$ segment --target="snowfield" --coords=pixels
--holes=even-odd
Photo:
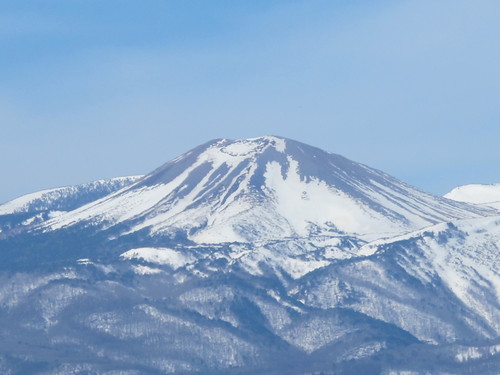
[[[452,190],[443,197],[457,201],[484,205],[493,207],[500,210],[500,184],[483,185],[479,184],[471,184],[469,185],[460,186]]]

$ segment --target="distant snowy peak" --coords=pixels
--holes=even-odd
[[[500,184],[492,184],[488,185],[478,184],[468,184],[470,185],[465,185],[455,188],[443,197],[457,201],[478,204],[482,204],[500,209]]]
[[[34,213],[44,211],[68,211],[95,200],[129,185],[135,182],[143,176],[129,176],[125,177],[120,177],[107,180],[99,180],[79,185],[49,189],[21,196],[0,206],[0,215],[18,214],[25,213]]]
[[[240,140],[217,139],[200,146],[165,164],[129,187],[49,221],[47,229],[52,230],[79,223],[105,228],[124,223],[130,233],[146,228],[153,234],[184,233],[192,240],[199,243],[240,242],[326,235],[351,234],[373,238],[416,229],[447,220],[488,215],[497,211],[451,201],[424,193],[384,173],[342,157],[296,141],[278,137],[263,137]]]

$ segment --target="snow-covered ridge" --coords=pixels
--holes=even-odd
[[[453,189],[443,197],[457,201],[478,204],[482,204],[500,209],[500,184],[490,184],[486,185],[480,184],[470,184],[457,187]]]
[[[500,223],[500,216],[455,221],[451,223],[443,223],[408,234],[385,240],[375,241],[359,249],[358,256],[369,256],[377,253],[389,256],[390,252],[396,251],[403,256],[399,256],[401,265],[409,274],[418,279],[424,284],[432,285],[437,276],[447,287],[463,304],[483,318],[491,331],[500,334],[500,309],[493,307],[500,304]],[[414,248],[420,249],[415,253]]]
[[[99,196],[105,195],[118,190],[135,182],[144,176],[129,176],[113,178],[108,180],[99,180],[79,185],[49,189],[25,195],[0,205],[0,215],[4,215],[16,213],[24,213],[48,210],[53,211],[65,211],[76,208],[77,200],[81,201],[82,195],[88,194],[90,199],[95,200]]]

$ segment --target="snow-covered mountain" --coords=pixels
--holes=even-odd
[[[494,207],[460,202],[427,194],[382,172],[344,158],[292,140],[276,137],[266,137],[235,141],[217,140],[201,145],[146,175],[102,183],[103,191],[95,185],[35,194],[1,206],[0,224],[9,222],[0,238],[0,373],[10,374],[194,374],[423,374],[497,374],[500,367],[500,214]],[[36,222],[21,221],[42,212],[46,215]],[[46,212],[61,211],[56,217]]]
[[[71,186],[49,189],[25,195],[1,205],[0,206],[0,232],[16,225],[31,226],[77,208],[123,188],[138,180],[141,176],[117,177],[109,180],[100,180],[75,186]]]
[[[478,204],[484,205],[500,209],[500,184],[491,184],[487,185],[479,184],[470,184],[457,187],[453,189],[443,197],[453,200],[463,202]]]
[[[153,234],[183,231],[195,243],[239,242],[343,234],[369,238],[391,235],[454,219],[476,217],[495,211],[458,203],[424,193],[384,173],[347,159],[292,140],[276,137],[263,137],[238,141],[216,140],[198,147],[162,166],[128,188],[47,222],[46,229],[57,229],[81,223],[108,228],[118,224],[127,225],[130,233],[146,228]]]

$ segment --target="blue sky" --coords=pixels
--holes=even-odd
[[[213,138],[244,138],[271,134],[285,136],[331,151],[382,170],[424,190],[441,195],[459,184],[500,182],[500,2],[496,0],[401,0],[395,1],[249,0],[155,0],[53,0],[19,1],[3,0],[0,5],[0,174],[5,182],[0,185],[0,202],[40,189],[81,183],[116,176],[145,173],[197,145]]]

